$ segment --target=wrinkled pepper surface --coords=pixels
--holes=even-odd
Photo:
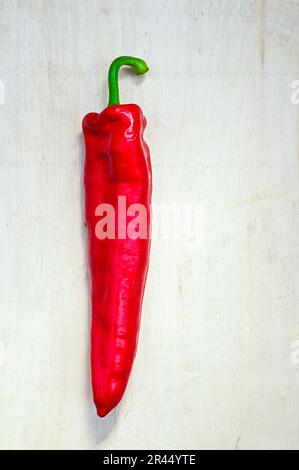
[[[109,71],[109,106],[100,113],[88,113],[82,122],[86,153],[84,172],[85,200],[85,212],[88,237],[92,308],[91,329],[91,363],[93,396],[98,415],[102,417],[108,414],[120,401],[125,391],[135,356],[138,338],[143,297],[149,262],[150,240],[152,177],[149,149],[143,139],[146,122],[140,107],[135,104],[119,104],[118,73],[121,66],[126,65],[132,67],[136,74],[143,74],[149,69],[143,60],[131,57],[119,57],[112,62]],[[114,221],[110,218],[114,215]]]

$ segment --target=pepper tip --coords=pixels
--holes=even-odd
[[[116,405],[106,405],[102,404],[100,405],[96,405],[97,415],[101,418],[102,418],[106,417],[115,406]]]

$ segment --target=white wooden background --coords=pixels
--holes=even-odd
[[[299,105],[291,104],[292,82],[299,78],[299,2],[290,0],[0,0],[0,78],[5,88],[5,103],[0,105],[0,250],[1,254],[0,303],[0,448],[134,449],[145,448],[299,448],[299,369],[298,360],[299,320]],[[149,122],[145,136],[152,153],[155,203],[200,203],[203,209],[203,241],[200,249],[188,249],[183,241],[154,240],[138,352],[128,390],[120,406],[103,421],[96,416],[91,397],[89,365],[89,301],[82,186],[83,146],[80,121],[87,112],[101,110],[107,103],[106,71],[113,58],[123,54],[140,56],[148,62],[151,71],[143,78],[121,73],[121,102],[139,102]]]

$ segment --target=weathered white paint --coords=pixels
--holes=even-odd
[[[5,103],[0,106],[1,157],[0,164],[1,277],[0,282],[0,448],[104,448],[108,449],[169,448],[299,448],[299,368],[292,347],[299,338],[299,241],[299,162],[299,105],[291,104],[292,82],[299,79],[299,4],[291,0],[150,0],[0,0],[0,32],[1,54],[0,77],[5,87]],[[80,121],[87,112],[103,109],[107,100],[106,74],[111,60],[122,53],[146,58],[151,71],[143,78],[121,73],[121,100],[140,103],[149,121],[145,136],[151,148],[154,178],[154,202],[200,203],[203,210],[203,244],[194,251],[183,242],[154,240],[144,306],[139,348],[131,381],[121,406],[104,421],[97,418],[92,404],[88,360],[89,301],[82,201],[82,172],[83,150]]]

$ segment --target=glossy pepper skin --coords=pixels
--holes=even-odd
[[[150,240],[150,210],[152,187],[152,177],[149,150],[143,139],[143,133],[146,121],[140,108],[134,104],[111,104],[99,114],[91,113],[85,116],[82,127],[85,140],[86,154],[84,174],[86,225],[87,223],[91,282],[92,314],[91,327],[91,362],[93,395],[98,415],[102,417],[108,414],[119,402],[124,394],[135,357],[140,323],[142,303],[149,262]],[[146,210],[146,237],[133,237],[128,235],[127,227],[136,215],[134,210],[124,217],[124,213],[119,205],[119,196],[125,203],[127,209],[133,204],[142,204]],[[100,220],[98,206],[107,203],[113,207],[115,215],[115,237],[99,239],[95,228]],[[127,57],[116,59],[118,66],[130,64]],[[113,89],[110,88],[110,102],[119,100],[113,98]],[[122,226],[117,225],[121,218]]]

